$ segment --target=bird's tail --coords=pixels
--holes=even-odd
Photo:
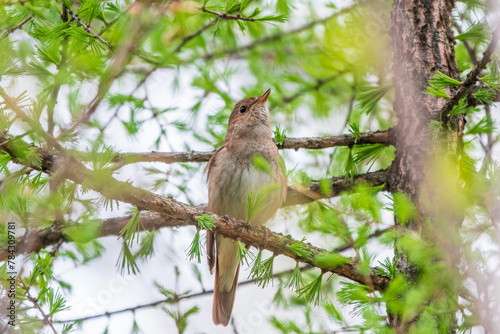
[[[232,265],[227,266],[227,262],[225,263],[227,267],[220,268],[220,254],[217,250],[217,257],[215,267],[215,282],[214,287],[213,310],[213,324],[227,326],[230,320],[235,298],[235,294],[238,282],[238,278],[240,266],[237,260],[235,262],[230,261]],[[229,254],[225,254],[222,256],[230,256]],[[233,255],[236,259],[236,254]],[[230,281],[231,277],[233,281]]]

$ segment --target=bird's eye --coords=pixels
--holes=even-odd
[[[246,106],[241,106],[240,109],[240,113],[244,113],[246,110],[247,109]]]

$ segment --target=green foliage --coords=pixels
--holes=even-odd
[[[326,267],[331,267],[333,268],[350,262],[351,259],[348,258],[340,254],[336,253],[321,253],[314,257],[314,263],[319,266]]]
[[[331,302],[329,301],[323,303],[323,308],[329,316],[332,319],[336,322],[340,324],[346,324],[346,321],[343,315],[341,310],[335,305]]]
[[[383,267],[379,267],[375,268],[378,270],[378,275],[383,276],[385,276],[391,279],[394,279],[396,275],[397,271],[397,258],[393,258],[392,260],[388,258],[385,258],[383,263],[379,261],[379,264]]]
[[[250,273],[251,280],[255,280],[257,285],[263,288],[267,286],[272,280],[273,276],[273,270],[274,256],[272,256],[266,260],[262,261],[262,251],[259,251],[253,262],[252,267]]]
[[[207,214],[203,214],[203,215],[195,217],[198,223],[198,227],[202,229],[204,229],[210,231],[214,230],[216,226],[215,225],[215,220],[212,215]]]
[[[465,102],[466,98],[464,98],[459,101],[459,104],[455,105],[450,113],[450,117],[457,116],[455,115],[462,114],[467,114],[479,111],[479,108],[469,107],[466,101]]]
[[[305,244],[304,242],[306,239],[305,237],[301,239],[301,241],[288,246],[289,250],[290,249],[300,257],[311,259],[313,255],[311,251],[311,247]]]
[[[345,163],[344,167],[345,173],[345,180],[347,181],[350,176],[351,182],[354,182],[354,176],[359,173],[358,172],[357,166],[354,159],[353,149],[350,148]]]
[[[374,300],[374,298],[369,295],[369,288],[366,286],[358,283],[350,282],[341,282],[342,287],[341,290],[336,293],[337,297],[340,303],[353,306],[353,314],[359,315],[368,310]]]
[[[364,162],[367,165],[369,165],[368,170],[369,171],[382,155],[387,152],[389,148],[388,148],[382,144],[377,144],[373,145],[357,145],[352,149],[354,150],[353,161],[356,165]]]
[[[245,263],[249,266],[249,263],[255,259],[255,257],[253,253],[249,252],[248,248],[243,245],[244,244],[239,241],[237,241],[237,246],[238,246],[237,250],[237,254],[236,256],[238,260],[241,265]]]
[[[165,306],[164,307],[163,305],[162,310],[175,321],[177,328],[179,334],[180,334],[184,333],[188,325],[188,318],[200,312],[200,308],[198,306],[194,306],[185,311],[181,311],[178,309],[173,308]]]
[[[46,284],[47,280],[52,279],[52,271],[50,265],[52,261],[52,257],[48,252],[44,252],[37,256],[36,261],[33,268],[28,277],[25,278],[25,283],[28,288],[38,283],[42,285],[42,286]]]
[[[480,78],[480,81],[493,91],[500,91],[500,78],[497,73],[493,73],[493,70],[492,72],[487,74]]]
[[[434,140],[438,139],[439,135],[441,134],[443,129],[443,125],[442,122],[434,120],[431,120],[429,123],[428,127],[428,131],[432,139]]]
[[[321,287],[323,275],[323,273],[320,273],[317,278],[316,278],[311,282],[299,290],[299,296],[303,297],[306,302],[309,303],[314,303],[314,305],[319,305],[321,297]]]
[[[55,293],[53,288],[49,288],[47,294],[47,298],[49,302],[49,311],[50,309],[48,316],[51,317],[55,314],[62,311],[70,309],[68,308],[70,307],[66,305],[66,301],[64,297],[62,295],[58,289]]]
[[[269,320],[272,325],[282,333],[284,334],[289,333],[302,333],[302,330],[295,322],[291,320],[279,320],[276,316],[272,316]]]
[[[466,135],[471,135],[488,134],[493,132],[496,128],[494,124],[490,118],[488,117],[484,117],[477,122],[473,123],[470,126],[468,123],[468,127],[465,132]]]
[[[285,286],[286,286],[292,289],[297,293],[302,290],[305,285],[303,280],[302,277],[301,269],[298,262],[297,262],[293,272]]]
[[[448,98],[450,97],[443,87],[434,87],[430,86],[432,87],[426,87],[426,91],[423,92],[426,94],[433,95],[437,97]]]
[[[496,95],[496,92],[492,90],[479,90],[477,93],[473,94],[474,98],[475,98],[482,104],[491,106]]]
[[[119,238],[123,238],[123,241],[128,244],[129,248],[134,242],[134,238],[139,243],[139,233],[141,230],[145,230],[140,218],[140,211],[136,209],[133,210],[134,213],[132,217],[126,225],[122,229],[119,234]]]
[[[282,145],[284,141],[286,138],[286,129],[281,130],[280,126],[278,125],[277,125],[273,133],[274,133],[274,137],[277,145]]]
[[[256,193],[251,192],[247,195],[246,206],[246,213],[247,221],[251,221],[254,216],[266,208],[270,203],[267,201],[269,193],[277,189],[281,185],[277,184],[276,185],[264,186],[259,189]]]
[[[7,39],[0,39],[0,78],[7,76],[14,76],[22,74],[24,71],[17,66],[16,65],[17,60],[15,56],[14,50],[14,46],[13,46],[11,41]]]
[[[259,154],[253,156],[252,161],[253,165],[257,170],[262,171],[269,174],[272,174],[273,170],[272,171],[272,167],[266,159],[261,155],[257,155]]]
[[[394,87],[391,85],[384,86],[366,86],[361,88],[359,94],[356,99],[360,105],[361,112],[367,114],[371,112],[377,104],[386,94],[389,90]]]
[[[484,43],[490,39],[491,35],[485,22],[476,22],[471,24],[468,29],[464,32],[460,34],[455,36],[455,39],[463,41],[463,40],[467,40],[474,44]]]
[[[463,83],[450,77],[439,71],[437,71],[435,76],[432,77],[429,81],[430,86],[426,87],[426,91],[423,93],[443,98],[448,98],[450,97],[444,88],[455,86],[459,86]]]
[[[393,193],[387,196],[392,203],[390,205],[387,209],[393,212],[396,217],[398,218],[399,222],[405,224],[410,220],[415,218],[417,213],[417,209],[411,200],[406,194],[400,193]]]
[[[357,123],[353,123],[349,122],[347,128],[349,132],[352,136],[356,137],[356,142],[359,137],[360,137],[361,133],[359,124]]]
[[[131,274],[136,275],[140,272],[138,264],[137,265],[136,260],[131,251],[128,243],[124,240],[122,243],[121,251],[117,260],[116,264],[119,268],[122,275],[125,273],[126,269],[129,276]]]
[[[450,77],[439,71],[436,71],[436,75],[432,77],[429,81],[429,83],[432,87],[436,87],[440,88],[454,86],[459,86],[463,83]]]
[[[202,248],[200,244],[200,230],[197,230],[197,231],[188,249],[188,258],[189,260],[193,260],[193,258],[196,258],[198,263],[202,262],[201,261],[201,250]]]
[[[154,244],[155,238],[158,232],[158,230],[154,230],[142,236],[139,250],[136,252],[135,257],[144,260],[146,260],[150,258],[154,255]]]

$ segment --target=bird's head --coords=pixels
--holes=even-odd
[[[238,138],[250,135],[258,136],[265,135],[271,135],[270,118],[270,114],[268,106],[266,102],[271,90],[269,88],[262,96],[246,98],[236,103],[231,113],[228,123],[228,128],[226,136],[226,141],[233,138]]]

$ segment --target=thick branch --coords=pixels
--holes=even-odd
[[[349,135],[345,135],[321,137],[288,138],[281,144],[277,145],[279,149],[297,149],[301,148],[310,149],[321,149],[340,146],[350,146],[368,144],[382,144],[387,146],[394,145],[394,140],[392,130],[381,131],[362,133],[359,138]],[[137,153],[123,153],[116,156],[114,160],[122,165],[139,162],[160,162],[167,163],[204,162],[208,161],[214,152],[210,152],[193,151],[189,152],[175,152],[165,153],[159,152]]]
[[[450,119],[450,114],[454,106],[458,105],[460,100],[468,95],[472,89],[474,85],[479,79],[478,77],[481,72],[486,68],[487,64],[491,61],[491,57],[496,48],[497,45],[500,38],[500,24],[495,30],[492,35],[492,39],[487,49],[483,54],[483,58],[474,67],[453,97],[450,98],[441,110],[440,114],[444,124],[447,124]]]
[[[166,216],[165,221],[172,226],[183,226],[187,225],[198,226],[196,217],[207,213],[212,215],[215,220],[215,232],[225,237],[241,241],[256,248],[269,250],[275,255],[283,255],[319,268],[326,272],[331,272],[380,290],[388,287],[389,279],[378,276],[373,272],[370,276],[359,274],[354,264],[350,263],[335,266],[315,263],[314,256],[327,252],[323,249],[311,246],[312,257],[300,257],[287,246],[301,241],[295,240],[288,236],[273,232],[264,227],[253,226],[246,222],[236,222],[226,217],[217,216],[202,209],[184,204],[173,199],[161,196],[133,186],[125,182],[121,182],[106,174],[94,172],[88,169],[79,161],[70,155],[62,157],[49,152],[44,152],[46,156],[50,156],[52,163],[50,172],[56,171],[63,177],[102,194],[106,198],[131,204],[139,209],[155,212]],[[0,148],[15,157],[15,151],[10,147],[11,143],[8,136],[0,132]],[[107,232],[104,228],[102,233],[114,233],[113,228]],[[158,221],[153,228],[159,228]],[[38,150],[43,152],[43,148]]]
[[[297,149],[301,148],[312,149],[321,149],[340,146],[347,146],[351,147],[355,145],[374,144],[382,144],[386,146],[395,145],[393,134],[393,132],[390,128],[389,130],[362,133],[358,138],[348,134],[344,135],[320,137],[289,138],[288,138],[277,148],[284,149]]]
[[[349,189],[355,184],[363,183],[367,183],[373,186],[379,186],[384,185],[389,192],[389,169],[374,172],[370,172],[365,174],[361,174],[354,176],[354,183],[348,177],[347,179],[343,176],[337,177],[333,177],[330,183],[330,194],[323,194],[320,185],[319,181],[312,181],[310,184],[308,189],[302,190],[296,187],[290,186],[288,188],[286,201],[284,206],[288,206],[304,204],[320,199],[329,198],[337,196]]]

